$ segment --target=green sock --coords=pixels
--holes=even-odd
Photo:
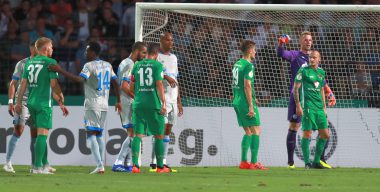
[[[252,135],[251,138],[251,163],[257,163],[258,159],[257,157],[258,157],[259,146],[260,140],[260,136],[258,135]]]
[[[155,144],[154,148],[156,156],[157,162],[157,167],[163,168],[164,164],[163,166],[164,150],[164,144],[163,139],[159,139],[155,138]]]
[[[310,143],[310,139],[306,138],[302,138],[301,142],[301,146],[304,159],[305,164],[310,163],[310,151],[309,147]]]
[[[43,166],[42,161],[43,157],[45,153],[47,144],[46,145],[47,135],[38,135],[36,139],[35,148],[35,164],[34,164],[36,168],[41,168]]]
[[[251,136],[245,134],[242,139],[241,146],[241,160],[242,162],[247,161],[247,154],[251,144]]]
[[[45,167],[45,165],[49,165],[48,158],[47,159],[48,155],[48,151],[47,146],[46,144],[45,151],[44,155],[42,159],[42,163]]]
[[[132,160],[133,164],[137,166],[138,168],[139,166],[139,158],[141,143],[141,138],[137,136],[135,136],[131,144],[132,152]]]
[[[313,163],[319,163],[320,161],[321,154],[322,154],[327,141],[327,139],[322,139],[318,137],[318,139],[316,145],[316,150]]]

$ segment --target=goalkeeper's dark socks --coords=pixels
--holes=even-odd
[[[296,137],[297,131],[291,130],[289,128],[286,141],[288,157],[288,165],[293,165],[294,163],[294,153],[296,145]]]

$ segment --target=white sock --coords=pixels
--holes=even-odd
[[[128,166],[132,166],[132,153],[131,144],[133,140],[133,137],[130,137],[130,141],[128,145],[129,150],[128,151],[126,155],[126,159],[125,159],[127,167]]]
[[[169,135],[165,135],[163,140],[164,144],[164,153],[163,164],[166,165],[166,161],[168,153],[169,144],[170,140],[170,136]]]
[[[87,137],[87,140],[90,146],[91,152],[92,153],[98,168],[103,167],[99,150],[99,145],[98,143],[95,135],[91,135]]]
[[[152,140],[152,152],[151,157],[152,159],[151,164],[157,164],[156,156],[155,153],[155,149],[154,151],[155,147],[155,139],[153,135]]]
[[[8,148],[6,156],[6,161],[7,163],[10,162],[11,158],[16,147],[17,142],[19,138],[20,137],[17,137],[14,133],[11,137],[11,138],[8,143]]]
[[[124,161],[127,155],[130,150],[130,140],[131,140],[129,136],[127,136],[127,137],[124,141],[121,147],[120,151],[114,164],[117,165],[123,165],[124,163]]]
[[[101,158],[101,160],[104,164],[105,160],[104,162],[105,154],[105,144],[103,136],[101,135],[102,136],[97,136],[96,139],[98,143],[99,147],[99,151]]]

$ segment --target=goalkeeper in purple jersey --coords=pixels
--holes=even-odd
[[[307,66],[309,62],[309,55],[311,52],[312,43],[313,43],[311,32],[307,31],[303,31],[300,36],[300,50],[285,50],[283,45],[289,41],[289,36],[282,36],[279,40],[279,45],[277,49],[277,55],[282,58],[290,62],[290,66],[291,76],[289,89],[290,95],[289,103],[288,108],[288,113],[287,117],[289,122],[289,129],[286,142],[287,143],[288,161],[288,168],[295,169],[294,160],[294,153],[296,145],[296,134],[300,126],[301,117],[296,115],[296,105],[294,101],[294,97],[292,92],[294,83],[294,79],[299,69],[303,66]],[[324,84],[324,90],[328,98],[329,102],[329,106],[333,106],[336,102],[333,94],[327,83]],[[327,168],[331,168],[331,166],[326,163],[325,154],[324,150],[321,157],[321,164]],[[328,147],[326,143],[325,149]]]

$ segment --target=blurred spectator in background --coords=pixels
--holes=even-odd
[[[9,1],[5,1],[1,4],[0,15],[0,39],[6,33],[8,29],[8,26],[11,22],[13,25],[17,25],[17,29],[18,28],[18,24],[16,20],[14,19],[11,7]]]
[[[97,22],[97,26],[101,26],[102,33],[105,38],[114,38],[118,36],[119,28],[119,20],[116,15],[117,14],[114,14],[111,8],[104,8],[102,12],[102,15]]]
[[[53,34],[52,31],[47,29],[46,26],[46,21],[45,17],[41,16],[40,15],[37,19],[35,29],[33,30],[29,33],[30,41],[35,41],[40,37],[46,37],[50,39],[52,39],[54,44],[56,43],[56,39],[55,39]]]
[[[14,12],[14,16],[15,20],[19,23],[23,21],[24,20],[26,20],[27,16],[29,13],[31,6],[31,1],[29,0],[22,0],[20,4],[15,10]]]
[[[93,27],[94,23],[95,22],[93,13],[88,11],[86,0],[78,0],[77,3],[77,10],[73,12],[73,15],[72,15],[74,22],[76,28],[78,28],[78,39],[81,41],[85,41],[90,35],[90,29]]]
[[[135,37],[135,8],[136,10],[135,4],[138,2],[144,2],[144,0],[132,0],[130,5],[128,6],[123,15],[121,20],[123,27],[123,36],[129,39],[134,39]]]
[[[29,56],[30,55],[29,44],[29,33],[26,31],[25,31],[20,34],[19,38],[17,38],[17,43],[11,45],[11,57],[12,61],[19,61]]]
[[[63,27],[65,24],[66,19],[69,18],[73,10],[71,4],[67,2],[65,1],[67,0],[56,0],[55,3],[51,4],[50,5],[50,12],[54,15],[56,22],[57,25]]]
[[[352,90],[354,96],[366,95],[370,92],[372,92],[372,86],[371,77],[370,73],[366,70],[366,66],[365,64],[361,62],[357,62],[356,65],[356,72],[351,76]]]

